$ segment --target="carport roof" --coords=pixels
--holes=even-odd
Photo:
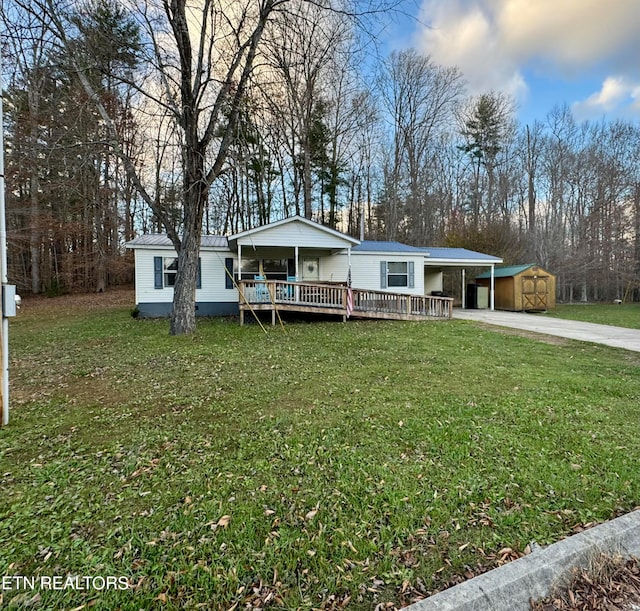
[[[462,248],[442,247],[433,247],[433,248],[422,249],[428,253],[430,259],[453,261],[462,261],[466,263],[475,262],[487,264],[498,264],[503,262],[502,258]]]
[[[422,254],[428,261],[441,262],[446,262],[450,264],[454,264],[458,262],[468,265],[472,264],[476,262],[484,264],[498,264],[503,262],[501,258],[462,248],[438,247],[416,247],[393,241],[378,241],[366,240],[351,249],[353,253],[364,252],[394,253],[415,254]]]

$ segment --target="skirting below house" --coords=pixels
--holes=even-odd
[[[237,302],[196,302],[196,316],[201,317],[230,316],[239,314],[239,307]],[[172,310],[172,303],[137,303],[138,315],[141,318],[157,318],[170,317]]]

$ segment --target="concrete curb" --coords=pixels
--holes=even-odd
[[[622,555],[626,558],[640,558],[640,509],[582,532],[545,548],[539,548],[527,556],[502,566],[405,608],[406,611],[530,611],[530,601],[545,598],[555,586],[575,567],[586,568],[592,558],[602,552]]]

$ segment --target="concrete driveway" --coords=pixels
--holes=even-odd
[[[453,318],[477,321],[493,325],[518,329],[571,339],[601,344],[633,351],[640,352],[640,330],[554,318],[544,313],[529,313],[481,310],[469,310],[455,309]]]

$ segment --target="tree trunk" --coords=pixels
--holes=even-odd
[[[311,155],[311,146],[309,134],[309,129],[307,128],[304,138],[303,157],[303,177],[302,181],[303,185],[304,213],[305,218],[310,219],[312,218],[312,186]]]
[[[179,243],[174,242],[178,256],[178,266],[174,291],[173,307],[170,323],[170,335],[182,335],[194,333],[196,326],[195,308],[198,267],[204,210],[208,195],[208,185],[205,178],[204,163],[204,153],[195,145],[190,147],[186,147],[184,160],[185,174],[183,186],[184,223],[183,234]]]
[[[178,266],[174,291],[173,306],[170,323],[170,335],[182,335],[194,333],[196,327],[195,312],[195,299],[200,243],[200,230],[193,226],[188,230],[185,225],[185,230],[178,255]]]
[[[39,221],[39,179],[35,169],[31,172],[30,183],[30,214],[31,218],[30,235],[30,254],[31,276],[31,288],[33,294],[39,294],[41,290],[41,277],[40,273],[41,259]]]
[[[30,192],[30,221],[29,239],[31,274],[31,288],[33,294],[39,294],[41,290],[41,252],[40,248],[41,240],[39,223],[40,209],[39,193],[40,189],[38,153],[39,126],[38,122],[40,93],[40,78],[29,88],[27,97],[30,117],[30,135],[31,157],[29,186]]]

